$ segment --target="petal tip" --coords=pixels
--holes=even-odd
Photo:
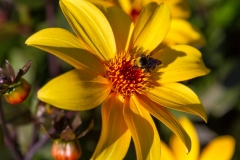
[[[38,90],[37,94],[37,98],[42,101],[43,101],[45,96],[44,95],[43,89],[42,88]]]
[[[210,69],[206,68],[206,75],[210,73],[212,71]]]
[[[206,124],[208,119],[206,113],[206,111],[203,115],[199,115]]]
[[[30,45],[30,41],[31,35],[25,42],[25,44]]]

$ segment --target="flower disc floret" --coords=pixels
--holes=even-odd
[[[149,89],[151,85],[151,81],[149,78],[150,73],[146,73],[141,69],[135,66],[134,65],[134,58],[128,53],[123,53],[119,54],[116,54],[116,56],[106,64],[106,77],[110,82],[112,86],[112,91],[117,92],[117,93],[122,95],[123,96],[134,95],[132,94],[138,93],[142,94],[147,90]]]

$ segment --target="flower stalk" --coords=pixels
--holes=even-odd
[[[11,152],[12,152],[12,154],[15,160],[21,160],[23,159],[23,155],[22,154],[16,147],[17,146],[15,142],[14,142],[10,136],[10,134],[8,128],[7,129],[6,124],[3,111],[2,106],[2,97],[0,97],[0,124],[1,124],[5,139]]]

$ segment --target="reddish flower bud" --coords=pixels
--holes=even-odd
[[[53,158],[56,160],[75,160],[79,159],[82,153],[82,151],[79,143],[78,140],[71,140],[67,141],[58,139],[56,140],[54,140],[52,147],[51,153]]]
[[[31,87],[31,86],[25,79],[21,78],[17,84],[14,84],[12,88],[7,91],[4,95],[5,100],[9,103],[12,104],[18,104],[22,102],[28,97]]]

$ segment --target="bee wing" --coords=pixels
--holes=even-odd
[[[160,60],[156,59],[155,58],[157,66],[162,64],[162,62]]]

